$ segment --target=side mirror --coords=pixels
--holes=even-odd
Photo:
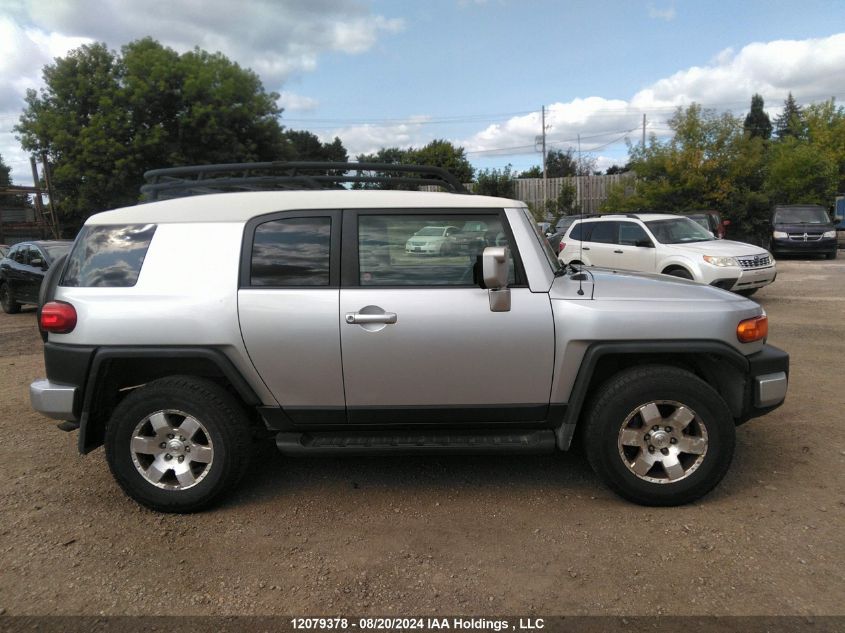
[[[507,287],[509,272],[509,247],[495,246],[497,247],[486,247],[483,252],[481,258],[482,287],[487,288],[489,297],[490,310],[494,312],[506,312],[511,310],[511,298],[510,291]]]

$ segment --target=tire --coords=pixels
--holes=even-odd
[[[252,450],[252,430],[244,410],[228,392],[210,380],[187,376],[174,376],[159,379],[133,391],[117,406],[107,425],[105,437],[106,457],[113,476],[127,495],[142,505],[160,512],[187,513],[199,511],[220,499],[238,484],[249,464]]]
[[[829,259],[836,259],[837,257],[838,252],[839,251],[835,250],[833,252],[826,254],[826,258]]]
[[[694,278],[690,272],[683,268],[675,268],[663,273],[665,274],[676,277],[689,280],[693,280]]]
[[[622,497],[639,504],[650,506],[672,506],[685,504],[700,498],[714,488],[724,476],[731,462],[735,444],[735,425],[727,405],[714,389],[689,371],[667,366],[654,365],[631,368],[618,373],[600,387],[588,409],[583,437],[587,456],[592,468],[612,490]]]
[[[735,293],[745,297],[750,297],[754,295],[759,289],[760,288],[752,288],[754,289],[750,289],[738,290]]]
[[[7,283],[0,283],[0,306],[6,314],[14,314],[19,313],[21,309],[21,305],[15,301],[12,295]]]

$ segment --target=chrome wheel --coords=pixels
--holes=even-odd
[[[171,490],[183,490],[195,486],[209,473],[213,461],[214,451],[210,436],[206,428],[195,418],[181,411],[168,409],[155,412],[142,420],[135,428],[131,437],[130,448],[132,460],[136,468],[145,480],[156,487]]]
[[[620,428],[617,442],[619,454],[628,469],[642,480],[658,484],[675,483],[689,477],[703,462],[708,449],[708,434],[705,425],[692,409],[679,402],[667,400],[659,400],[640,405],[628,415]]]

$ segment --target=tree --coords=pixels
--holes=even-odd
[[[804,127],[803,114],[801,108],[796,102],[790,91],[787,98],[784,102],[784,109],[780,116],[776,118],[775,125],[776,134],[779,140],[782,140],[789,137],[802,137],[804,133]]]
[[[770,138],[772,131],[772,124],[767,113],[764,111],[764,101],[762,96],[756,93],[752,97],[750,110],[744,121],[744,131],[752,137],[759,137],[765,140]]]
[[[776,145],[772,150],[765,187],[773,203],[815,203],[826,207],[832,204],[835,195],[839,176],[836,164],[810,143],[789,137],[783,142]]]
[[[464,148],[455,146],[446,140],[435,140],[420,148],[381,148],[376,154],[362,154],[357,157],[358,162],[373,162],[391,164],[427,165],[445,168],[463,183],[471,182],[474,175],[474,169],[466,157]],[[408,188],[407,185],[395,185],[388,182],[376,184],[367,183],[357,185],[353,188],[378,189],[389,189]],[[374,172],[387,178],[413,177],[417,174],[407,173],[403,174],[395,172]]]
[[[530,168],[519,173],[516,177],[519,179],[542,178],[543,174],[542,167],[535,165]]]
[[[574,156],[574,151],[571,147],[566,150],[552,150],[548,151],[546,161],[546,170],[548,178],[583,175],[583,170],[579,169],[578,161]]]
[[[332,143],[324,143],[314,134],[308,131],[295,130],[286,130],[283,135],[289,146],[289,156],[291,160],[306,161],[317,161],[348,162],[348,155],[339,137],[335,137]]]
[[[675,135],[669,140],[660,143],[653,135],[646,146],[629,144],[630,165],[638,177],[631,192],[631,183],[624,183],[612,189],[604,209],[615,211],[651,210],[656,211],[679,211],[704,208],[718,210],[737,224],[739,229],[751,233],[757,231],[767,219],[766,203],[760,199],[765,172],[765,151],[763,139],[746,136],[740,120],[728,113],[719,114],[694,103],[686,109],[679,108],[668,123]]]
[[[109,50],[104,43],[84,45],[43,68],[44,87],[39,92],[28,90],[25,109],[15,129],[25,150],[48,153],[58,205],[66,224],[79,224],[92,213],[137,202],[143,171],[162,166],[285,159],[288,154],[279,120],[278,94],[265,91],[257,75],[222,56],[197,49],[181,55],[148,37],[125,45],[119,54]]]
[[[410,164],[421,165],[430,165],[445,168],[457,178],[462,183],[472,182],[475,171],[471,164],[466,157],[464,148],[455,146],[446,140],[434,140],[421,148],[413,150],[409,150],[406,159]]]
[[[511,165],[507,165],[504,169],[488,169],[480,171],[477,176],[474,192],[480,195],[485,195],[497,197],[514,198],[516,191],[516,182],[513,174]]]
[[[630,165],[626,163],[624,166],[621,166],[614,164],[607,168],[605,172],[606,175],[615,175],[625,173],[631,170]]]

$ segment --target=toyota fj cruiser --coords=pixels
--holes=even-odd
[[[45,342],[46,377],[30,385],[33,408],[79,431],[79,450],[85,454],[104,444],[108,465],[124,492],[142,504],[160,511],[189,512],[207,506],[235,486],[247,468],[255,439],[270,436],[285,455],[413,453],[549,452],[568,449],[576,431],[597,474],[618,494],[640,504],[677,505],[700,498],[722,480],[734,453],[735,426],[778,407],[786,397],[788,354],[766,344],[767,316],[759,305],[735,294],[681,279],[562,266],[537,230],[525,203],[470,194],[444,169],[414,167],[355,164],[265,164],[158,169],[147,174],[147,203],[94,215],[86,222],[65,262],[52,268],[43,286],[39,319]],[[407,251],[407,241],[425,227],[485,227],[474,251],[458,249],[423,255]],[[371,190],[389,181],[389,187],[440,184],[448,192]]]

